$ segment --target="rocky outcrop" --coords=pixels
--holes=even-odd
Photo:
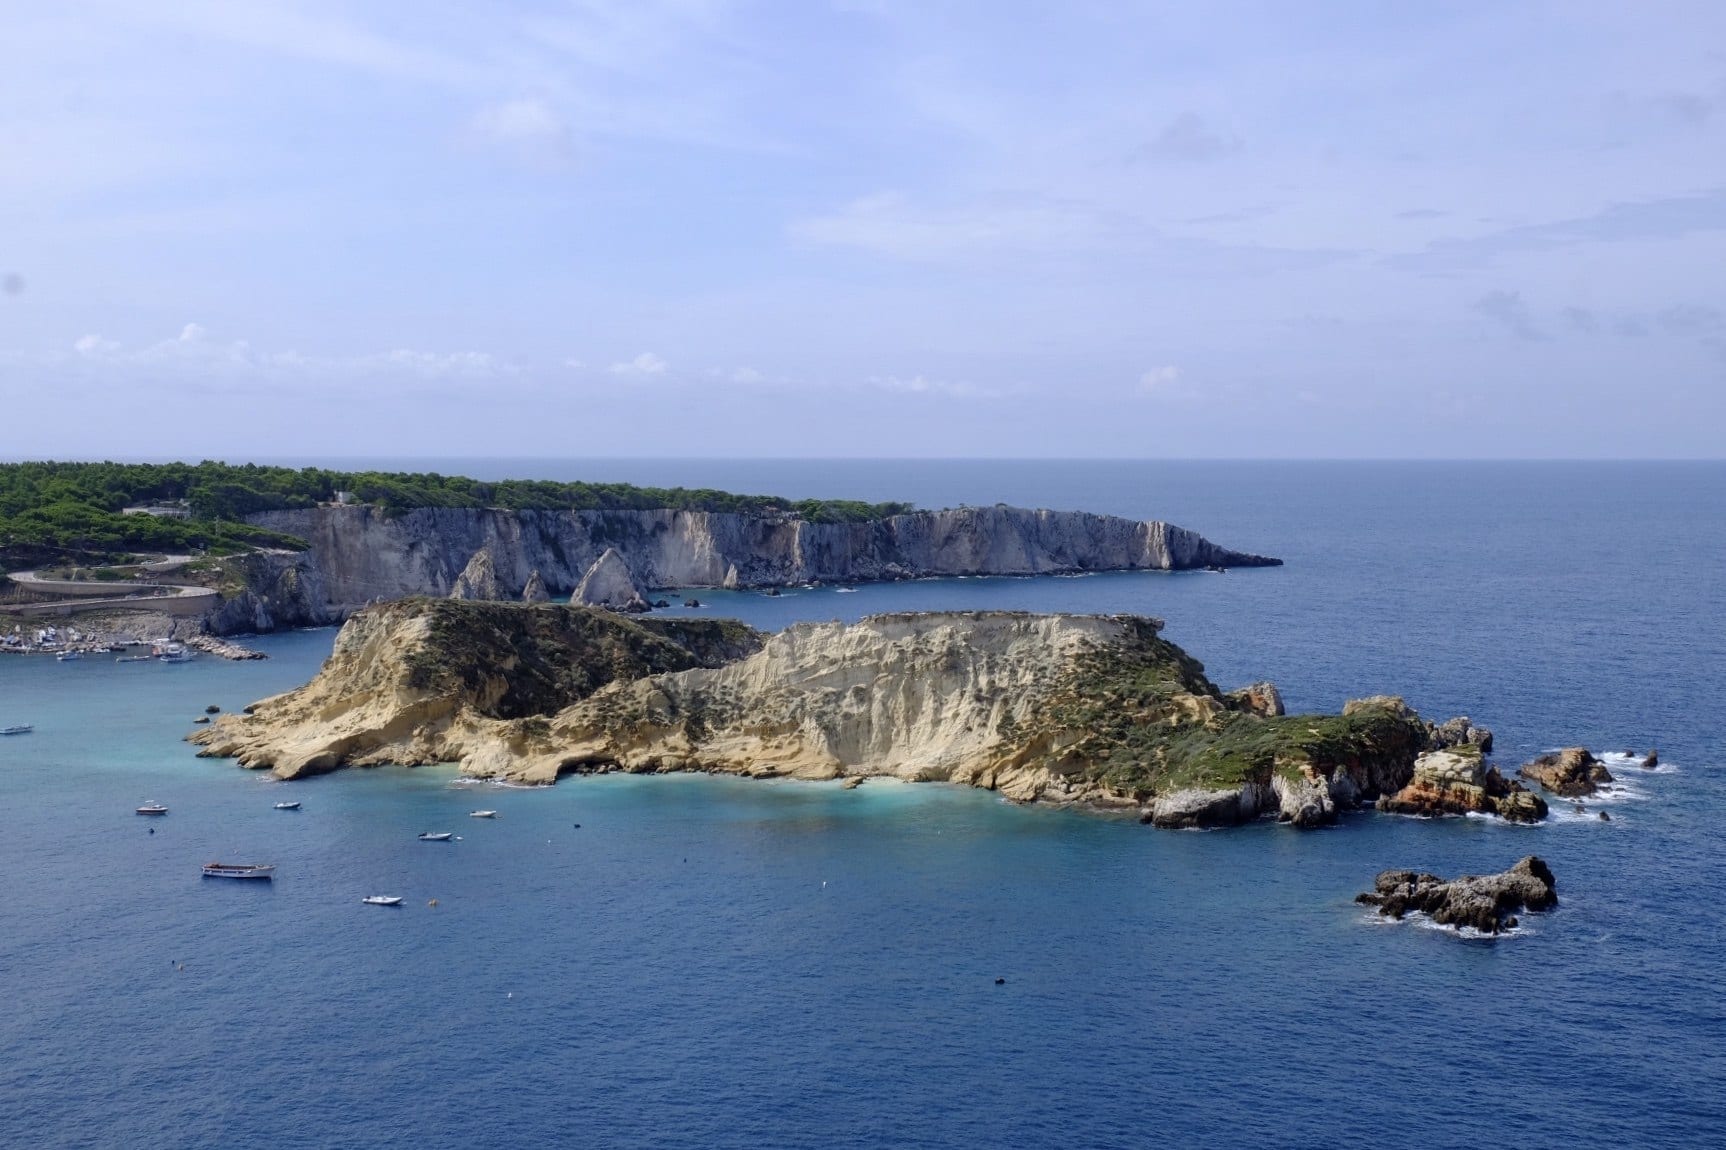
[[[734,660],[760,647],[760,635],[731,620],[627,620],[609,612],[563,606],[416,599],[378,605],[358,612],[343,627],[321,672],[304,688],[255,703],[242,715],[224,715],[192,738],[203,756],[236,758],[243,766],[268,769],[286,779],[351,765],[426,764],[461,758],[468,738],[488,747],[525,745],[550,715],[615,681]]]
[[[1496,767],[1487,766],[1471,744],[1452,744],[1454,749],[1430,751],[1417,757],[1409,783],[1393,794],[1378,798],[1377,807],[1384,812],[1428,817],[1474,813],[1494,815],[1516,822],[1537,822],[1549,813],[1543,799],[1511,780],[1506,780]]]
[[[614,548],[608,548],[594,563],[583,576],[572,596],[572,603],[634,613],[645,612],[650,608],[621,554]]]
[[[482,548],[472,555],[450,589],[449,598],[459,600],[499,601],[508,598],[498,577],[492,555],[488,549]]]
[[[1268,681],[1261,681],[1230,692],[1227,697],[1239,709],[1266,717],[1277,717],[1285,714],[1284,703],[1276,686]]]
[[[522,602],[530,604],[550,602],[551,596],[539,571],[536,569],[531,572],[522,594]]]
[[[607,548],[617,549],[641,587],[761,587],[958,575],[1025,575],[1085,571],[1275,565],[1278,560],[1227,550],[1173,524],[1079,513],[992,507],[919,512],[854,523],[818,523],[786,513],[763,515],[678,511],[535,511],[424,509],[393,515],[363,505],[254,514],[253,523],[306,540],[338,610],[414,594],[447,595],[472,554],[488,551],[504,588],[521,587],[536,568],[553,594],[571,590]]]
[[[1475,748],[1482,754],[1490,754],[1493,747],[1493,735],[1489,729],[1475,726],[1467,716],[1458,716],[1439,724],[1429,724],[1428,744],[1431,749],[1438,750],[1452,747]]]
[[[1425,735],[1418,715],[1384,706],[1357,707],[1351,715],[1264,716],[1223,696],[1188,655],[1159,636],[1160,621],[1130,616],[1069,616],[996,612],[874,616],[855,624],[801,624],[763,640],[737,623],[626,619],[585,607],[529,607],[411,599],[367,609],[348,621],[331,659],[312,684],[223,719],[195,738],[209,755],[227,755],[287,777],[348,765],[456,761],[470,775],[545,784],[568,772],[696,770],[823,779],[888,775],[907,780],[941,780],[993,789],[1012,799],[1132,809],[1157,826],[1225,826],[1272,812],[1298,826],[1322,825],[1343,809],[1406,782]]]
[[[1547,791],[1568,798],[1579,797],[1595,793],[1599,784],[1615,781],[1604,765],[1583,747],[1572,747],[1553,753],[1544,754],[1520,768],[1517,774],[1538,784]]]
[[[1400,919],[1410,913],[1423,913],[1440,925],[1471,928],[1485,934],[1496,934],[1518,925],[1517,912],[1547,910],[1557,904],[1556,883],[1550,868],[1539,857],[1530,855],[1498,875],[1466,876],[1447,881],[1434,875],[1405,870],[1382,871],[1375,879],[1374,890],[1357,896],[1356,902],[1377,907],[1380,915]]]
[[[306,553],[259,552],[224,559],[219,603],[204,617],[203,624],[214,635],[269,632],[281,629],[327,625],[341,618],[329,605],[329,595],[319,567]]]

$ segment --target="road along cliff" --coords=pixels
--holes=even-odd
[[[546,784],[567,773],[700,771],[820,779],[882,777],[984,786],[1016,800],[1087,804],[1131,813],[1162,827],[1228,825],[1270,813],[1303,827],[1334,821],[1338,812],[1408,786],[1416,757],[1444,737],[1393,696],[1366,700],[1341,715],[1285,715],[1268,684],[1226,695],[1205,677],[1202,665],[1160,636],[1161,622],[1143,617],[974,612],[881,615],[852,624],[801,624],[767,637],[735,622],[633,618],[585,607],[410,599],[367,607],[348,620],[320,674],[305,686],[226,716],[191,737],[202,751],[289,779],[348,766],[457,762],[467,775]]]
[[[551,595],[570,594],[610,549],[640,588],[786,586],[814,581],[843,582],[963,575],[1030,575],[1079,571],[1160,570],[1279,565],[1280,560],[1228,550],[1176,525],[1081,513],[996,507],[917,512],[860,522],[821,523],[788,513],[752,514],[687,511],[542,511],[422,509],[392,515],[368,506],[327,506],[252,515],[249,522],[305,540],[332,613],[339,615],[371,601],[417,595],[448,595],[480,552],[506,600],[519,598],[536,570]]]

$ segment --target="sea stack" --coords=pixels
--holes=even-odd
[[[473,554],[453,585],[449,595],[450,599],[496,601],[508,598],[503,593],[496,573],[494,561],[488,549],[482,548]]]
[[[645,612],[650,608],[621,554],[614,548],[607,548],[583,576],[572,597],[572,602],[583,605],[603,607],[631,613]]]

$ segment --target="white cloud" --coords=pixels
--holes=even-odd
[[[955,398],[997,398],[1001,393],[997,390],[968,383],[932,379],[920,373],[912,376],[871,376],[867,381],[868,386],[880,390],[903,394],[936,395]]]
[[[1182,377],[1181,369],[1174,365],[1162,365],[1150,369],[1143,373],[1139,380],[1139,389],[1146,393],[1154,393],[1167,390],[1178,383]]]
[[[612,364],[608,370],[613,374],[623,376],[655,376],[664,374],[669,369],[669,363],[653,352],[643,352],[631,360]]]
[[[516,374],[520,368],[489,353],[472,351],[437,352],[404,348],[349,356],[313,356],[290,350],[261,352],[245,340],[215,341],[204,326],[194,322],[185,324],[177,336],[133,347],[94,333],[80,337],[72,346],[78,359],[105,373],[123,370],[145,372],[165,366],[172,368],[176,378],[226,379],[293,378],[308,381],[350,381],[358,377],[394,376],[426,379],[485,378]]]
[[[579,371],[584,370],[586,366],[585,362],[577,358],[570,357],[563,360],[563,366],[572,370]]]

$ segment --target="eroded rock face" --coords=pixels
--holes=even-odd
[[[1491,753],[1493,745],[1493,735],[1489,729],[1475,726],[1467,716],[1458,716],[1439,724],[1429,725],[1428,745],[1431,749],[1438,750],[1453,747],[1475,747],[1483,754]]]
[[[584,575],[572,596],[572,602],[583,605],[609,608],[615,610],[636,613],[648,611],[649,606],[621,554],[614,548],[608,548]]]
[[[1468,927],[1489,935],[1517,926],[1518,911],[1544,911],[1558,904],[1554,876],[1543,860],[1531,854],[1500,874],[1481,876],[1462,876],[1449,882],[1431,874],[1402,870],[1384,871],[1375,878],[1374,890],[1357,896],[1357,903],[1377,906],[1379,915],[1400,919],[1412,912],[1424,913],[1438,923],[1460,929]]]
[[[451,588],[449,598],[458,600],[499,601],[507,598],[497,574],[493,558],[489,550],[483,548],[472,555]]]
[[[514,590],[537,568],[552,586],[573,587],[608,547],[617,549],[643,587],[759,587],[972,574],[1029,575],[1055,572],[1272,565],[1280,561],[1224,549],[1187,530],[1169,524],[1079,513],[992,507],[920,512],[860,523],[818,523],[790,516],[673,511],[516,511],[465,509],[421,509],[394,516],[361,506],[260,513],[249,521],[307,540],[337,610],[413,595],[446,595],[469,556],[486,549],[504,586]]]
[[[1544,754],[1520,768],[1518,772],[1522,777],[1537,783],[1545,790],[1564,797],[1579,797],[1595,793],[1599,784],[1615,781],[1606,767],[1583,747],[1571,747],[1555,753]]]
[[[1385,812],[1427,817],[1481,813],[1521,822],[1537,822],[1547,814],[1546,804],[1539,796],[1504,778],[1496,767],[1487,766],[1476,751],[1436,750],[1417,757],[1410,782],[1400,790],[1377,800],[1377,808]]]
[[[340,620],[328,605],[329,597],[319,569],[309,556],[302,553],[256,552],[224,560],[244,583],[238,591],[225,591],[219,604],[204,619],[205,626],[212,634],[229,635],[250,632],[263,633],[285,628],[323,626]]]
[[[1268,681],[1261,681],[1228,693],[1228,699],[1241,709],[1265,717],[1277,717],[1285,714],[1284,704],[1276,685]]]
[[[522,594],[522,601],[529,604],[550,602],[551,597],[546,585],[539,571],[535,569],[530,575]]]

